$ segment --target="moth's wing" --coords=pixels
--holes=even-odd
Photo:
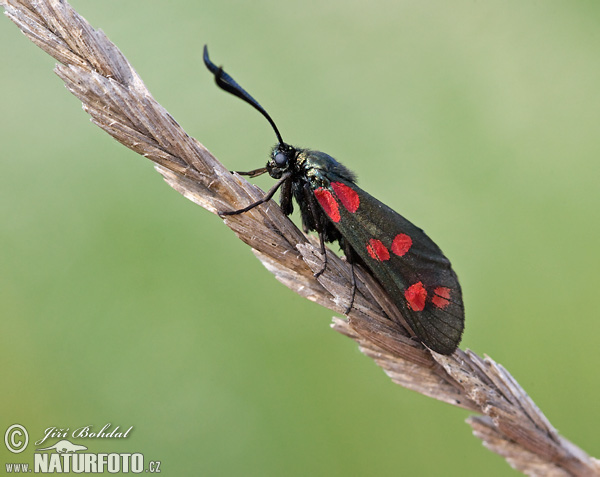
[[[460,285],[449,261],[435,243],[419,228],[393,210],[350,182],[332,174],[330,188],[316,188],[315,194],[325,213],[386,290],[400,310],[406,320],[423,343],[435,351],[445,354],[451,354],[460,342],[464,326],[464,309]]]

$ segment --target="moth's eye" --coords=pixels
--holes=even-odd
[[[287,163],[287,159],[286,155],[282,152],[279,152],[275,155],[274,160],[277,166],[285,166]]]

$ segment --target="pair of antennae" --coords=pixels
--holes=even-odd
[[[204,48],[203,60],[208,70],[214,75],[217,86],[226,91],[241,99],[249,104],[261,113],[270,123],[275,133],[280,144],[284,144],[281,136],[273,120],[260,104],[250,95],[228,74],[224,71],[222,67],[218,67],[210,60],[208,52],[207,45],[205,45]]]

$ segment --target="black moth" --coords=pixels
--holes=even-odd
[[[219,215],[231,215],[243,213],[271,199],[277,190],[281,188],[281,209],[287,216],[293,212],[293,198],[298,203],[305,232],[314,231],[318,233],[325,260],[325,266],[316,276],[325,271],[326,263],[325,242],[338,242],[349,263],[360,263],[370,271],[390,296],[415,334],[421,342],[436,352],[448,355],[453,353],[460,342],[464,326],[464,310],[460,285],[449,261],[434,242],[419,228],[357,186],[355,174],[327,154],[319,151],[297,148],[283,142],[275,123],[263,108],[221,68],[212,63],[204,46],[204,61],[207,68],[212,72],[219,87],[249,103],[268,120],[275,132],[278,142],[273,148],[266,167],[239,174],[255,177],[266,172],[278,181],[262,199],[240,210],[223,212]]]

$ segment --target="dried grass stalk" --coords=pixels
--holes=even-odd
[[[124,145],[153,161],[168,184],[189,199],[212,212],[240,208],[261,197],[263,192],[239,176],[231,173],[198,141],[190,137],[151,95],[138,75],[123,55],[102,31],[94,29],[65,2],[58,0],[0,0],[6,14],[28,38],[58,61],[55,71],[73,94],[79,98],[93,122]],[[600,475],[600,463],[568,441],[562,438],[511,375],[489,357],[484,359],[469,351],[457,350],[451,357],[433,353],[409,338],[402,328],[395,324],[402,317],[378,284],[368,274],[357,270],[358,289],[353,309],[347,321],[334,317],[333,329],[357,341],[362,352],[376,361],[394,382],[422,394],[479,413],[466,420],[486,447],[502,456],[516,469],[530,475]],[[351,270],[346,262],[330,253],[326,272],[316,280],[312,274],[321,268],[322,258],[314,241],[299,231],[273,201],[241,215],[225,217],[224,221],[282,283],[301,295],[339,313],[343,312],[351,291]]]

